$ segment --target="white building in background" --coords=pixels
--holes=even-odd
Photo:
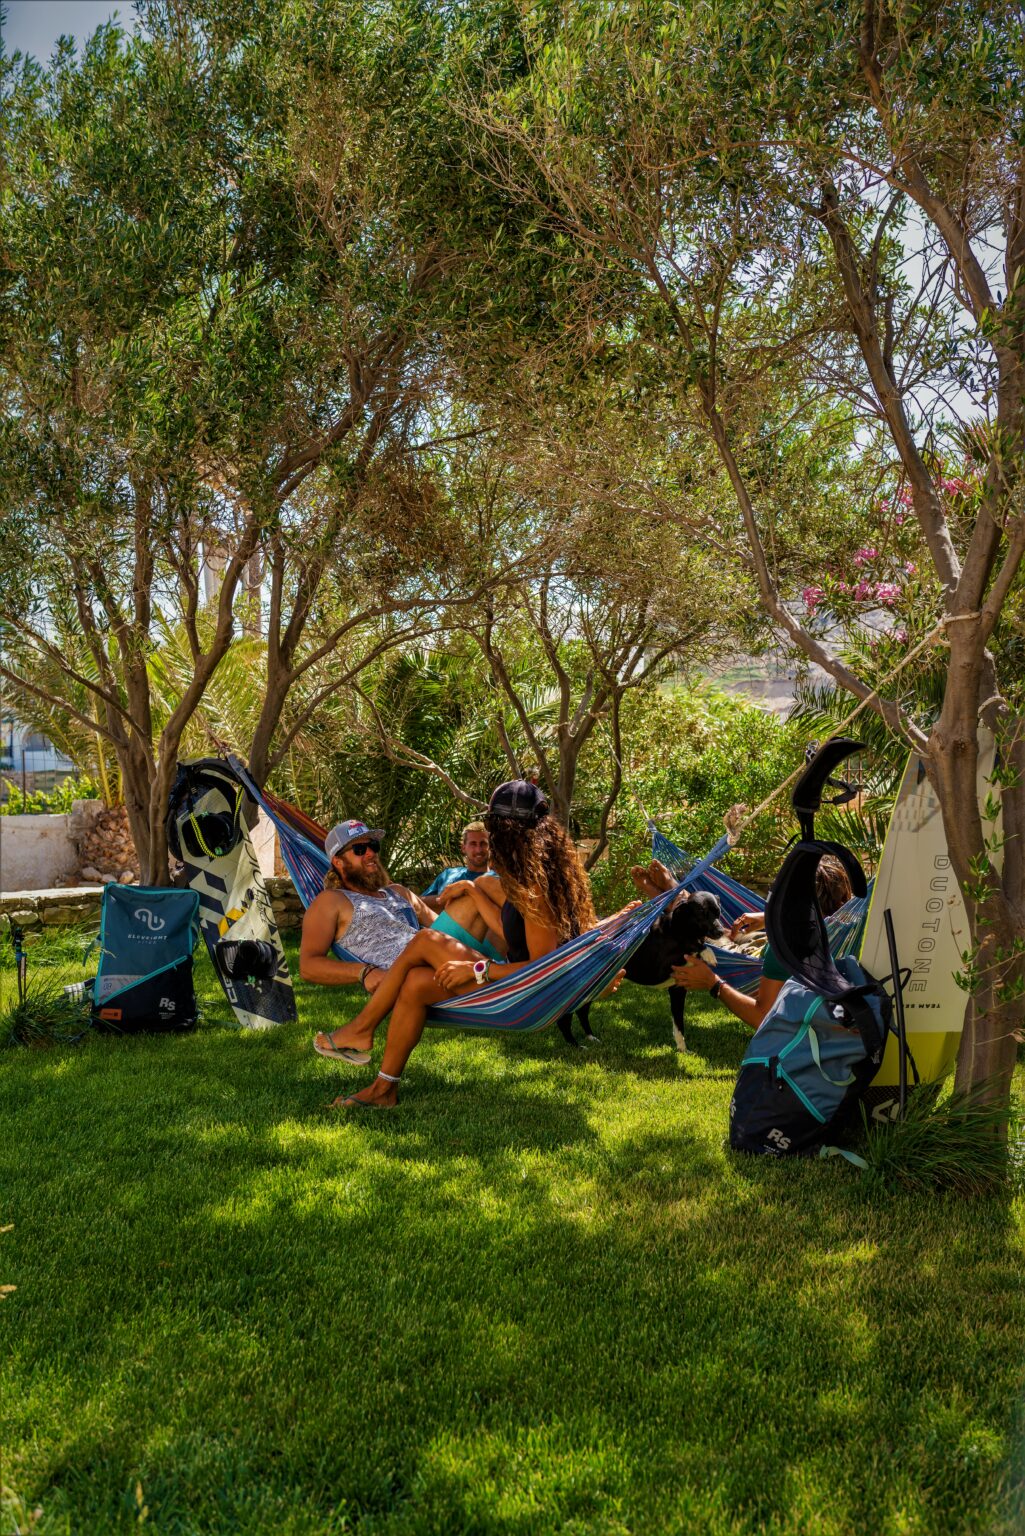
[[[4,713],[0,718],[0,778],[9,778],[19,784],[23,774],[36,788],[40,787],[40,776],[46,776],[53,784],[76,772],[76,765],[61,752],[43,735],[22,724],[12,714]]]

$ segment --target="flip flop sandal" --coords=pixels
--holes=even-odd
[[[364,1066],[370,1063],[372,1055],[371,1051],[362,1051],[355,1048],[333,1045],[329,1032],[322,1032],[328,1044],[321,1045],[315,1036],[313,1047],[316,1053],[327,1059],[340,1060],[356,1066]]]
[[[349,1097],[332,1101],[324,1107],[331,1109],[340,1109],[350,1107],[375,1111],[392,1110],[397,1108],[397,1104],[384,1104],[360,1099],[354,1095]]]

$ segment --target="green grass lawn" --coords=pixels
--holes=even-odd
[[[329,1098],[370,1074],[323,1063],[309,1048],[313,1029],[349,1016],[355,995],[298,987],[302,1024],[255,1036],[232,1030],[205,958],[198,969],[207,1010],[203,1027],[190,1037],[91,1038],[76,1047],[6,1050],[0,1058],[0,1224],[0,1282],[18,1287],[0,1304],[1,1532],[387,1533],[785,1533],[879,1536],[1020,1530],[1025,1469],[1025,1209],[1020,1201],[870,1196],[848,1165],[737,1160],[723,1149],[728,1100],[746,1034],[719,1010],[697,1003],[685,1059],[670,1048],[666,999],[629,988],[595,1011],[601,1049],[571,1054],[555,1031],[517,1040],[430,1030],[409,1069],[399,1110],[374,1117],[325,1111]]]

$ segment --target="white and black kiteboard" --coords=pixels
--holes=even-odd
[[[297,1016],[293,986],[270,901],[243,814],[244,789],[227,764],[217,758],[181,764],[170,798],[168,829],[170,849],[184,864],[189,887],[198,894],[200,926],[221,985],[242,1027],[261,1029],[294,1020]]]

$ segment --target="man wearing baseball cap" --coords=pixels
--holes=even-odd
[[[367,992],[373,992],[385,972],[421,929],[433,926],[437,917],[419,895],[392,881],[379,857],[385,830],[368,827],[362,820],[350,819],[331,828],[324,842],[330,865],[323,891],[310,905],[304,917],[300,953],[300,976],[305,980],[325,985],[362,985]],[[448,918],[458,927],[460,942],[475,946],[479,954],[494,954],[486,938],[486,927],[470,897],[449,902]],[[369,1052],[336,1046],[330,1034],[317,1035],[313,1048],[320,1054],[362,1065],[370,1059]],[[342,962],[331,951],[336,942],[361,959]]]

